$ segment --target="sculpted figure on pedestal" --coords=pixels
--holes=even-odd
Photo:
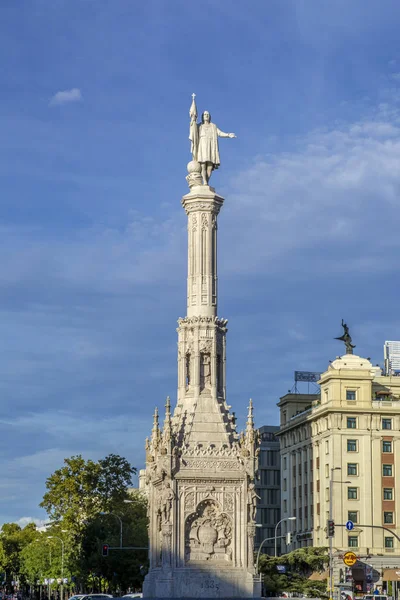
[[[213,170],[219,168],[220,160],[218,142],[218,137],[231,138],[237,137],[234,133],[225,133],[218,128],[215,124],[211,122],[211,116],[209,111],[204,111],[201,118],[201,123],[197,123],[197,107],[195,101],[195,93],[192,96],[192,103],[189,114],[191,119],[190,126],[190,133],[189,138],[191,142],[191,150],[193,161],[201,164],[201,174],[204,185],[208,185],[209,180]]]
[[[161,497],[162,498],[162,502],[161,506],[163,522],[166,523],[170,523],[171,514],[173,502],[175,498],[175,494],[171,487],[169,482],[166,482],[163,489]]]
[[[211,385],[211,356],[207,353],[201,353],[200,377],[200,389],[209,388]]]
[[[250,483],[248,487],[247,498],[248,509],[249,513],[248,517],[250,521],[255,521],[256,517],[257,503],[257,499],[262,499],[257,495],[255,491],[255,487],[254,483]]]
[[[340,337],[334,338],[336,339],[344,342],[346,350],[346,354],[353,354],[353,350],[356,346],[352,344],[352,339],[350,335],[348,325],[344,322],[343,318],[341,324],[344,330],[343,335]]]

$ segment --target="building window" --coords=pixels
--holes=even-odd
[[[392,419],[388,418],[383,418],[382,421],[382,429],[391,430],[392,428]]]
[[[384,514],[384,523],[387,524],[392,524],[394,523],[393,516],[393,512],[389,512],[385,511]]]
[[[348,520],[351,521],[356,524],[358,523],[358,511],[348,511]]]
[[[284,503],[284,511],[286,514],[287,510],[287,501],[285,498]]]
[[[356,429],[357,427],[357,422],[356,417],[347,417],[347,428],[352,429]]]
[[[385,548],[394,548],[394,537],[388,537],[390,536],[386,537],[385,538]]]
[[[358,488],[354,487],[348,487],[348,499],[358,499]]]
[[[349,439],[347,441],[347,451],[350,452],[356,452],[357,450],[357,440]]]
[[[287,457],[284,457],[283,460],[283,469],[286,470],[287,468]]]
[[[358,464],[354,463],[348,463],[347,466],[347,475],[352,476],[357,476],[358,474]]]
[[[355,547],[356,549],[359,545],[358,540],[358,536],[348,536],[348,547],[353,548]]]
[[[386,500],[393,500],[393,489],[391,488],[384,488],[383,493],[383,499]]]
[[[382,452],[387,453],[392,453],[392,443],[393,442],[384,440],[382,443]]]
[[[393,465],[389,464],[384,464],[382,474],[383,472],[383,476],[389,476],[389,477],[393,476]]]
[[[325,443],[325,453],[328,454],[329,454],[329,443],[328,439]]]
[[[329,464],[326,464],[325,467],[325,477],[328,478],[329,476]]]
[[[346,400],[351,401],[355,401],[356,399],[356,391],[352,390],[346,390]]]
[[[287,491],[287,480],[286,477],[283,481],[283,491]]]

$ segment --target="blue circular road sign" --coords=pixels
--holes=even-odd
[[[348,531],[349,531],[353,530],[354,526],[354,523],[350,520],[346,522],[345,526]]]

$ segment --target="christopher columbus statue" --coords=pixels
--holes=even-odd
[[[233,133],[223,133],[211,120],[211,116],[208,111],[204,111],[201,119],[201,123],[197,123],[197,118],[198,114],[195,99],[195,94],[193,94],[191,107],[189,113],[191,121],[189,138],[191,142],[191,152],[194,161],[200,164],[201,168],[201,174],[204,185],[208,185],[209,180],[213,170],[218,168],[220,164],[220,160],[218,142],[218,137],[233,138],[237,136]]]

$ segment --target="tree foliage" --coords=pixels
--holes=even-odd
[[[46,481],[46,491],[41,505],[47,512],[52,522],[46,531],[38,532],[32,522],[23,529],[14,523],[4,525],[0,533],[0,568],[7,573],[7,582],[17,578],[21,584],[32,585],[45,579],[55,580],[53,587],[57,586],[57,579],[61,582],[61,575],[68,579],[68,591],[72,593],[80,591],[123,591],[129,588],[140,588],[143,578],[139,567],[147,563],[147,550],[111,550],[108,557],[102,557],[101,548],[104,543],[120,547],[120,518],[123,525],[123,546],[147,547],[147,499],[138,491],[129,490],[135,470],[125,458],[112,454],[98,461],[86,460],[79,455],[64,459],[64,465],[53,473]]]
[[[6,573],[6,578],[10,579],[13,576],[17,576],[21,570],[20,565],[21,553],[26,546],[35,538],[36,532],[36,526],[32,523],[27,525],[22,529],[17,523],[7,523],[2,526],[0,534],[0,556],[1,570]]]
[[[309,579],[310,575],[315,572],[321,573],[325,570],[329,560],[326,547],[305,547],[293,551],[285,555],[278,557],[272,557],[268,555],[260,555],[259,570],[264,576],[264,587],[270,594],[283,591],[288,592],[296,592],[309,595],[315,595],[324,596],[326,591],[326,580],[322,581],[313,581]],[[286,567],[286,574],[280,574],[277,569],[278,564]]]

